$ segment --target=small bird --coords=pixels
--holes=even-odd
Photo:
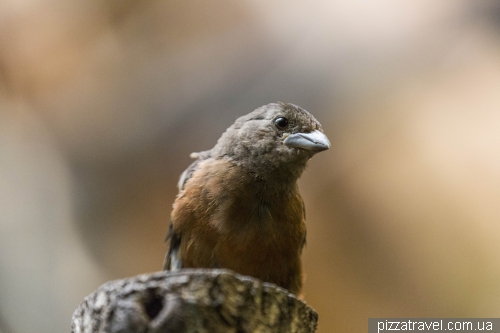
[[[190,154],[196,160],[183,172],[178,183],[179,193],[173,205],[169,229],[166,240],[169,244],[164,263],[164,270],[176,270],[182,268],[226,268],[282,287],[297,295],[301,294],[303,276],[300,256],[306,241],[305,210],[304,203],[299,193],[297,182],[311,157],[318,152],[329,149],[330,143],[319,123],[309,112],[295,105],[281,102],[265,105],[238,119],[222,135],[215,146],[211,150]]]

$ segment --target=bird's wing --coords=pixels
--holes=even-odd
[[[305,204],[301,196],[299,196],[301,200],[303,215],[303,219],[304,221],[305,223],[306,218],[306,213]],[[300,252],[301,254],[303,250],[306,245],[307,231],[307,229],[305,229],[303,241],[301,247]],[[304,223],[304,227],[307,225]]]
[[[210,150],[206,151],[194,153],[191,153],[190,157],[192,158],[196,158],[196,159],[181,175],[178,182],[177,187],[181,193],[184,188],[185,184],[192,176],[197,167],[197,166],[200,162],[209,158],[210,158],[211,154],[210,155]]]
[[[182,262],[180,254],[181,234],[174,232],[172,222],[170,222],[169,230],[166,237],[165,241],[169,243],[169,247],[164,259],[163,268],[165,270],[171,271],[176,270],[182,268]]]
[[[168,250],[165,256],[163,267],[164,270],[176,270],[182,268],[181,249],[180,250],[181,242],[181,235],[180,231],[174,229],[174,225],[173,221],[170,221],[169,228],[165,241],[169,243],[168,246]],[[204,151],[197,153],[192,153],[190,156],[197,159],[181,174],[178,184],[179,193],[183,193],[182,192],[187,181],[191,178],[197,167],[200,162],[210,157],[210,151]]]

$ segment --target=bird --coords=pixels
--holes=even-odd
[[[225,268],[240,274],[254,277],[266,282],[271,282],[297,295],[302,295],[303,276],[301,255],[306,242],[305,205],[298,189],[297,181],[313,155],[330,148],[330,143],[320,124],[309,112],[294,104],[278,102],[265,105],[237,119],[222,135],[212,149],[189,155],[195,160],[182,174],[178,183],[179,192],[174,202],[166,240],[168,249],[166,253],[163,268],[168,271],[175,271],[184,268]]]

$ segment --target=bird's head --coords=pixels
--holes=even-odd
[[[219,156],[224,156],[233,160],[262,178],[276,177],[281,174],[288,177],[298,178],[302,172],[308,160],[316,153],[329,149],[330,143],[323,131],[320,124],[309,112],[295,105],[282,102],[278,103],[272,103],[261,107],[248,114],[237,119],[235,123],[229,127],[219,140],[212,152]]]

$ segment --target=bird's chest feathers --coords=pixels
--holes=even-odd
[[[276,184],[256,179],[245,170],[226,160],[211,160],[203,162],[205,166],[194,174],[192,179],[186,184],[186,189],[174,205],[174,214],[178,219],[189,221],[199,238],[206,238],[205,242],[223,243],[226,251],[243,252],[267,251],[271,249],[283,255],[290,253],[296,254],[302,244],[305,233],[305,228],[302,202],[295,182],[291,184]]]
[[[264,252],[270,250],[281,252],[296,252],[296,248],[300,246],[304,236],[305,228],[304,223],[302,202],[297,192],[292,189],[286,192],[273,192],[257,187],[248,186],[247,188],[226,188],[226,196],[217,196],[223,198],[216,205],[212,215],[210,223],[220,232],[220,236],[234,251],[260,251]]]

